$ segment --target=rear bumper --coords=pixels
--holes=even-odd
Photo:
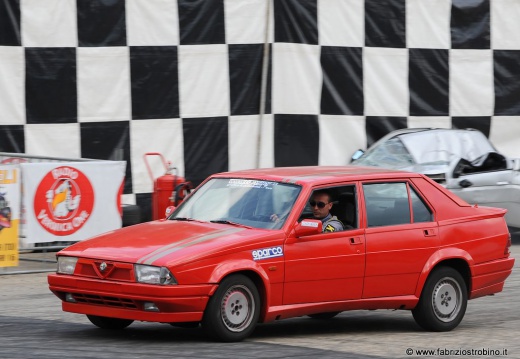
[[[471,268],[472,272],[472,284],[469,299],[472,299],[487,295],[493,294],[502,291],[506,279],[511,274],[515,262],[515,258],[506,258],[502,259],[476,265]]]
[[[56,296],[62,300],[62,310],[69,312],[133,320],[170,323],[175,322],[195,322],[201,320],[208,301],[211,294],[216,290],[217,286],[212,284],[200,285],[161,286],[121,282],[110,282],[101,280],[82,278],[67,275],[51,274],[48,278],[49,288]],[[145,303],[154,303],[158,311],[145,310]]]

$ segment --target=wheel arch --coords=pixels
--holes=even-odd
[[[248,260],[247,263],[238,264],[237,262],[229,263],[224,263],[216,267],[211,277],[211,283],[215,283],[219,284],[226,278],[233,275],[241,274],[249,278],[254,284],[259,292],[261,303],[260,317],[258,321],[263,322],[266,314],[269,307],[271,291],[269,278],[261,266],[257,265],[255,262],[251,263]],[[213,295],[217,288],[216,285],[214,289],[209,295]]]
[[[469,295],[471,291],[472,281],[471,266],[474,262],[472,257],[465,251],[455,248],[445,248],[447,249],[442,249],[436,252],[432,255],[424,266],[419,278],[415,294],[419,299],[427,279],[432,272],[432,271],[441,266],[450,267],[459,272],[463,278],[466,285],[467,294]]]

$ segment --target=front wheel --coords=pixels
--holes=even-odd
[[[458,326],[464,316],[467,305],[467,291],[466,284],[460,273],[451,267],[439,267],[432,272],[427,280],[422,292],[418,305],[411,311],[416,322],[424,329],[434,331],[449,331]]]
[[[238,341],[242,340],[250,335],[257,324],[260,312],[260,298],[258,290],[253,282],[247,277],[243,275],[237,274],[225,278],[220,284],[215,294],[211,297],[203,317],[202,325],[210,337],[221,341],[228,342]]]
[[[133,320],[113,318],[93,315],[87,315],[87,317],[92,323],[98,327],[103,329],[116,330],[123,329],[127,327],[134,322]]]

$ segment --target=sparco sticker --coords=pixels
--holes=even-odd
[[[54,169],[44,176],[37,189],[35,194],[34,207],[36,217],[41,226],[50,233],[60,236],[66,236],[72,234],[80,229],[86,222],[91,215],[94,203],[94,195],[92,186],[89,180],[82,172],[75,168],[66,166],[62,166]]]
[[[283,256],[283,249],[280,245],[276,247],[267,248],[263,249],[255,250],[252,252],[253,260],[258,260],[277,257]]]

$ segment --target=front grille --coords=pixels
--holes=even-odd
[[[121,298],[105,296],[86,294],[72,293],[73,296],[77,303],[82,303],[100,305],[123,308],[128,309],[138,309],[138,305],[134,300],[125,298]]]
[[[115,262],[105,261],[106,269],[103,271],[100,270],[100,265],[104,261],[80,258],[76,266],[75,275],[84,277],[93,278],[110,281],[129,282],[134,282],[133,266],[131,263]]]

